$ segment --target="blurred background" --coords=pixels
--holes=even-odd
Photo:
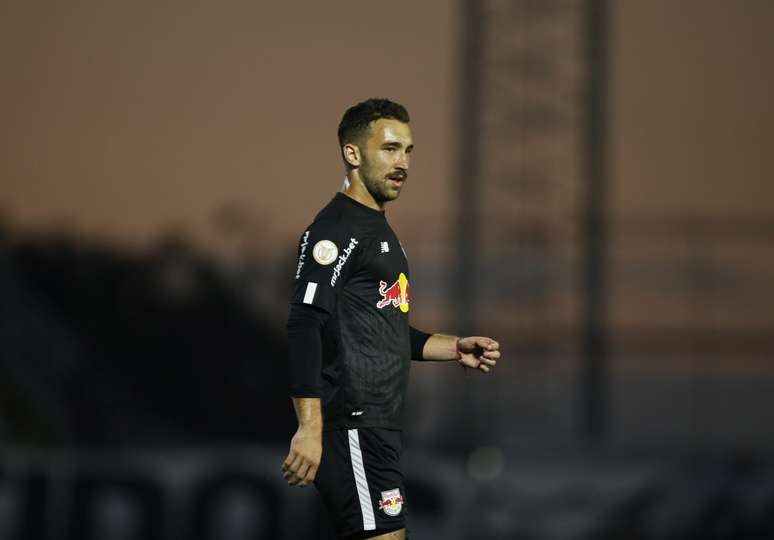
[[[412,365],[404,462],[411,538],[484,540],[761,539],[774,537],[774,203],[773,3],[766,0],[473,0],[397,2],[100,2],[3,2],[0,10],[0,540],[332,539],[316,492],[287,488],[278,471],[296,426],[287,392],[284,328],[299,234],[343,183],[335,130],[345,108],[368,97],[388,97],[408,107],[416,148],[406,189],[387,214],[408,255],[412,270],[412,324],[428,331],[491,335],[500,340],[505,358],[490,377],[464,372],[453,365]]]

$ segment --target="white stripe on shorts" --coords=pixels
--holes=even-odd
[[[312,304],[314,299],[315,293],[316,293],[317,283],[313,282],[308,282],[307,287],[304,294],[303,303],[308,304]]]
[[[375,530],[375,520],[373,508],[370,501],[370,493],[365,473],[362,455],[360,448],[359,437],[357,428],[348,430],[349,444],[352,466],[360,504],[363,521],[363,530]]]

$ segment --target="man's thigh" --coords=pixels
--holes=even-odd
[[[396,533],[405,527],[406,504],[405,499],[405,484],[400,462],[402,450],[401,432],[374,428],[329,431],[323,434],[323,454],[315,482],[338,536],[342,538],[379,538],[379,535],[393,534],[384,538],[404,538]]]

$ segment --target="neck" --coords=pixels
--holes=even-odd
[[[358,202],[372,209],[380,211],[384,211],[385,203],[377,201],[367,189],[355,170],[348,172],[349,186],[342,192],[346,195],[352,198]]]

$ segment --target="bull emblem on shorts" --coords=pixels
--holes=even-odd
[[[384,511],[389,516],[397,516],[402,510],[403,499],[398,488],[381,492],[381,499],[379,502],[379,509]]]

